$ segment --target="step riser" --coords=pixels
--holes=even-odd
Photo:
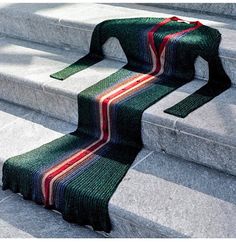
[[[236,4],[234,3],[165,3],[151,4],[145,3],[144,5],[152,6],[157,7],[168,9],[174,9],[183,10],[187,12],[192,12],[205,13],[215,15],[222,17],[223,16],[229,18],[236,19]]]
[[[7,101],[24,106],[28,108],[42,112],[48,115],[70,123],[77,124],[78,120],[78,115],[77,111],[78,107],[76,97],[73,98],[55,93],[50,93],[42,89],[37,89],[29,86],[23,85],[17,82],[13,81],[9,78],[4,78],[0,76],[1,79],[0,84],[0,98]]]
[[[144,121],[142,123],[142,137],[144,144],[144,146],[151,150],[158,151],[163,151],[169,154],[191,161],[208,166],[208,167],[215,168],[221,171],[235,175],[236,175],[236,166],[235,162],[236,158],[236,148],[208,140],[201,137],[190,135],[177,130],[178,129],[171,129]]]
[[[78,27],[67,26],[63,23],[61,23],[55,19],[48,18],[33,14],[23,14],[17,11],[11,10],[6,11],[5,9],[2,13],[0,9],[0,20],[1,24],[0,28],[0,32],[10,36],[32,41],[39,43],[44,44],[55,47],[75,49],[87,53],[89,49],[90,42],[94,26],[85,26],[81,25],[79,29]],[[223,65],[233,84],[236,85],[236,58],[232,56],[232,58],[226,57],[225,50],[220,48],[220,54]],[[208,80],[208,67],[206,63],[202,58],[198,58],[195,64],[196,70],[196,78],[204,80]],[[126,57],[122,55],[118,48],[111,43],[110,42],[107,46],[106,56],[109,58],[121,61],[126,61]]]
[[[158,230],[154,231],[149,229],[146,226],[141,229],[139,224],[132,221],[129,221],[120,217],[116,214],[111,214],[111,222],[113,226],[114,230],[111,231],[111,233],[107,235],[103,234],[104,235],[111,238],[159,238],[168,238],[168,236],[160,233],[162,232]],[[179,237],[175,235],[173,236],[169,236],[172,237]],[[143,222],[141,223],[145,224],[145,218]],[[118,212],[121,213],[121,211]]]

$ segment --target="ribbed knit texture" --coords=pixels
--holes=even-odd
[[[117,37],[128,59],[127,65],[108,77],[78,94],[79,116],[79,122],[77,130],[27,153],[8,159],[3,165],[3,189],[10,189],[15,192],[20,192],[26,199],[30,199],[49,208],[53,208],[61,212],[64,219],[83,225],[90,225],[96,230],[111,231],[111,225],[108,210],[108,203],[111,197],[142,147],[141,130],[141,118],[144,110],[170,93],[193,79],[194,75],[194,62],[197,56],[201,55],[210,63],[215,62],[214,67],[219,73],[215,74],[211,71],[210,79],[207,85],[181,103],[166,111],[179,116],[185,116],[230,86],[230,81],[224,72],[218,57],[218,48],[221,36],[217,30],[204,26],[198,22],[190,23],[181,22],[174,17],[169,19],[147,18],[142,18],[107,20],[97,25],[93,33],[91,42],[90,53],[67,68],[52,75],[54,78],[62,80],[102,60],[103,56],[102,45],[111,37]]]
[[[90,53],[80,59],[76,62],[67,67],[61,71],[58,72],[51,75],[49,76],[51,77],[59,80],[63,80],[76,73],[85,69],[94,64],[95,64],[103,59],[103,56],[100,55],[98,56],[94,54]]]

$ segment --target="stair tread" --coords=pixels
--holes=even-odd
[[[235,237],[236,213],[236,178],[203,166],[182,160],[163,153],[159,153],[143,149],[139,154],[128,172],[109,202],[109,211],[113,227],[112,233],[108,236],[115,237],[213,237]],[[0,146],[0,164],[1,168],[6,159],[14,155],[20,154],[37,147],[73,130],[76,126],[46,116],[37,112],[14,105],[0,100],[1,119],[5,117],[6,123],[0,130],[1,137]],[[50,229],[42,229],[42,234],[37,233],[28,221],[37,214],[39,220],[47,217],[59,221],[59,227],[63,229],[69,226],[68,237],[80,236],[74,229],[82,229],[78,226],[70,225],[47,211],[29,201],[24,201],[16,196],[11,196],[7,202],[0,204],[4,209],[0,217],[2,223],[7,223],[16,227],[16,234],[23,237],[29,235],[45,237],[52,232],[53,236],[57,235],[56,225]],[[26,212],[28,220],[20,226],[18,222],[24,217]],[[19,209],[20,213],[14,214],[14,224],[13,221],[12,206]],[[0,194],[0,200],[4,199],[5,194]],[[28,233],[22,235],[19,230]],[[28,208],[31,210],[29,219]],[[27,211],[21,207],[28,207]],[[35,225],[38,228],[37,221]]]
[[[24,84],[48,91],[56,91],[62,94],[75,97],[76,94],[102,79],[111,74],[124,65],[122,62],[106,59],[96,64],[90,68],[74,75],[66,80],[62,81],[55,80],[49,75],[62,69],[85,55],[83,52],[62,50],[61,49],[44,46],[40,44],[34,43],[12,38],[2,37],[0,40],[1,49],[0,50],[0,76],[9,76],[20,83]]]
[[[12,38],[8,38],[3,35],[0,39],[1,48],[0,65],[0,71],[2,75],[10,75],[14,77],[20,77],[19,82],[40,87],[44,82],[53,80],[49,76],[52,72],[72,63],[82,56],[82,54],[78,52],[67,51],[56,48],[49,47],[38,44],[33,43]]]

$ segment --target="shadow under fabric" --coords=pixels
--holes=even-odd
[[[91,225],[94,229],[110,232],[111,226],[108,209],[108,202],[143,146],[141,136],[141,119],[143,111],[173,91],[191,81],[194,77],[194,61],[200,54],[209,64],[210,79],[206,85],[179,103],[164,111],[177,116],[184,117],[228,88],[231,82],[225,73],[218,55],[218,49],[220,41],[220,33],[216,30],[203,25],[199,22],[185,22],[175,17],[165,19],[159,18],[139,18],[108,20],[98,24],[93,32],[89,54],[63,70],[50,76],[62,80],[97,63],[104,58],[102,46],[110,37],[117,37],[127,57],[128,63],[118,71],[78,94],[78,106],[79,120],[77,130],[27,153],[8,159],[3,165],[3,189],[10,189],[23,195],[25,199],[30,199],[49,208],[55,209],[61,212],[65,220],[84,225]]]

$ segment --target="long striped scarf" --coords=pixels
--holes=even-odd
[[[216,30],[203,25],[199,22],[185,22],[175,17],[165,19],[157,18],[139,18],[108,20],[98,24],[93,32],[89,54],[63,70],[51,75],[54,78],[62,80],[100,61],[104,58],[102,46],[110,37],[117,37],[127,57],[128,63],[118,71],[78,94],[79,116],[79,121],[77,130],[27,153],[9,159],[4,163],[3,172],[3,189],[10,189],[15,192],[20,192],[26,199],[30,199],[49,208],[55,209],[61,212],[64,219],[83,225],[90,225],[96,230],[111,231],[111,225],[108,210],[108,203],[111,197],[142,147],[141,130],[141,117],[145,109],[194,78],[194,61],[200,54],[209,64],[209,80],[206,85],[180,102],[164,111],[173,115],[184,117],[225,90],[230,87],[230,80],[224,71],[218,55],[218,49],[220,41],[220,33]]]

